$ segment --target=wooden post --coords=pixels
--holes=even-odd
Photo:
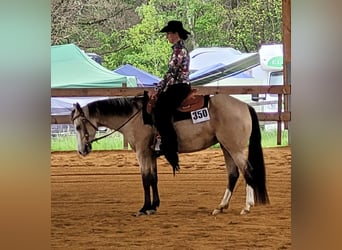
[[[123,149],[127,150],[128,148],[128,142],[125,136],[123,136]]]
[[[126,137],[124,135],[123,138],[123,149],[127,150],[128,148],[128,142]],[[127,83],[122,83],[122,87],[125,88],[127,87]]]
[[[291,0],[283,0],[282,3],[282,23],[283,47],[284,61],[283,66],[284,70],[284,85],[290,85],[291,83]],[[290,97],[289,95],[285,95],[284,98],[284,111],[289,111],[289,107]],[[288,122],[284,122],[284,125],[287,130],[288,128]]]
[[[282,98],[282,94],[278,94],[278,110],[279,118],[277,122],[277,145],[281,145],[282,126],[282,121],[280,117],[282,110],[282,102],[283,104]]]

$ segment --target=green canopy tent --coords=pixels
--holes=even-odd
[[[135,76],[124,76],[113,72],[103,67],[92,59],[84,52],[80,48],[73,44],[69,44],[65,45],[61,45],[51,46],[51,88],[105,88],[122,87],[123,82],[128,87],[137,87],[137,82]]]
[[[137,81],[135,76],[125,76],[111,71],[105,68],[93,60],[84,52],[80,48],[73,44],[63,45],[51,46],[51,88],[121,88],[123,83],[128,87],[137,87]],[[51,98],[51,114],[58,115],[62,115],[69,114],[73,107],[73,103],[79,102],[82,106],[92,101],[107,98],[102,96],[100,97],[55,97]]]

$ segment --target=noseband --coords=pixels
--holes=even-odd
[[[72,117],[72,122],[74,122],[74,120],[80,117],[84,128],[84,136],[86,139],[86,145],[90,146],[92,142],[99,139],[95,139],[91,141],[89,141],[89,135],[86,124],[87,122],[96,130],[94,131],[98,131],[97,125],[96,127],[89,119],[86,118],[86,117],[83,111],[84,110],[79,110],[79,113],[81,113],[73,118]]]

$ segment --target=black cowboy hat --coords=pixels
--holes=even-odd
[[[183,26],[182,22],[173,20],[168,22],[167,26],[166,26],[159,31],[162,32],[174,32],[172,33],[178,32],[179,35],[182,36],[189,34],[190,34],[190,32],[184,29]]]

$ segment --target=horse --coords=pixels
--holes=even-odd
[[[248,214],[252,206],[269,204],[269,199],[266,186],[266,175],[263,152],[261,144],[261,135],[258,117],[253,107],[229,95],[219,93],[208,97],[207,109],[193,111],[191,119],[174,120],[173,124],[177,134],[179,153],[190,153],[206,149],[212,145],[219,144],[222,150],[227,172],[227,185],[222,199],[218,206],[212,211],[211,215],[216,215],[228,208],[235,186],[240,174],[244,177],[246,184],[246,200],[240,214]],[[146,106],[142,95],[133,97],[118,97],[98,100],[81,107],[79,103],[75,103],[71,112],[71,120],[75,128],[79,154],[85,156],[91,152],[92,148],[91,143],[97,140],[96,132],[100,126],[109,128],[122,133],[136,154],[140,169],[144,193],[144,204],[135,216],[155,214],[160,204],[158,189],[157,158],[152,147],[157,132],[154,126],[146,122],[144,110]],[[194,123],[194,117],[203,119],[199,122]],[[245,151],[248,146],[248,157]]]

